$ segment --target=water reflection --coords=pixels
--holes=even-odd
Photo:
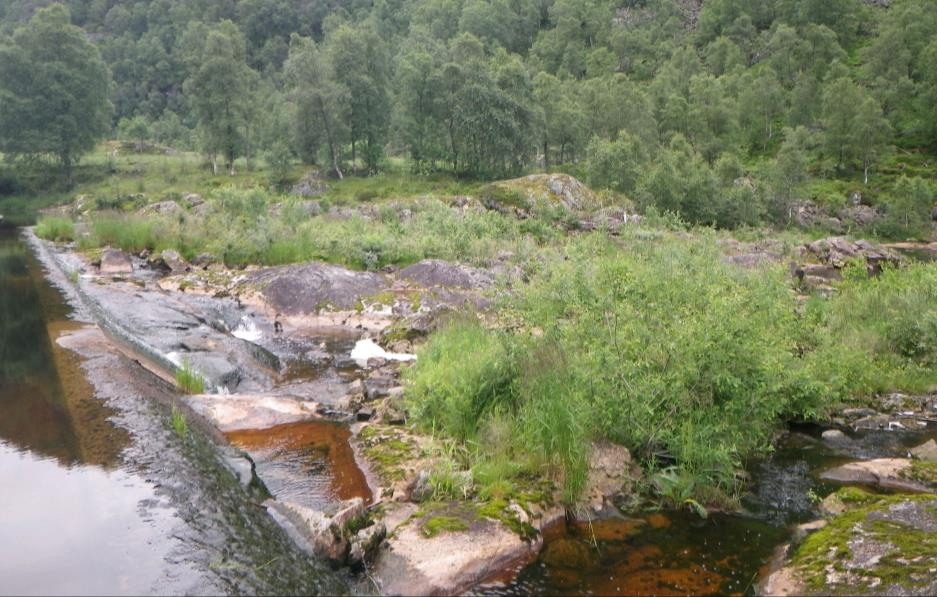
[[[526,567],[506,586],[494,585],[480,589],[480,593],[491,595],[552,594],[641,595],[688,595],[739,594],[751,592],[758,570],[768,558],[775,546],[785,538],[785,531],[754,519],[717,515],[703,521],[690,513],[653,514],[641,519],[561,526],[544,536],[547,544],[537,561]]]
[[[9,231],[0,231],[0,414],[0,439],[21,449],[56,458],[66,466],[81,463],[113,466],[128,440],[127,435],[109,423],[108,419],[113,413],[93,397],[91,389],[83,378],[77,356],[53,343],[59,334],[75,328],[76,324],[65,319],[69,309],[58,293],[41,279],[41,270],[26,246]]]
[[[164,531],[172,522],[172,511],[158,505],[151,483],[117,469],[120,453],[130,440],[127,434],[107,420],[114,413],[95,398],[82,372],[79,356],[54,344],[59,335],[79,326],[65,319],[68,309],[60,295],[41,278],[41,270],[26,246],[9,231],[0,231],[0,489],[0,594],[133,594],[152,592],[165,585],[165,559],[175,543]]]
[[[62,467],[53,459],[45,459],[0,442],[0,538],[0,594],[77,594],[81,595],[134,594],[157,591],[164,576],[164,561],[174,546],[161,530],[172,524],[172,511],[163,507],[144,508],[144,504],[154,502],[153,487],[142,480],[118,470],[111,471],[89,466]]]

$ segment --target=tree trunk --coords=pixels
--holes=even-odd
[[[67,190],[71,190],[73,188],[74,184],[72,168],[72,157],[66,152],[62,157],[64,181]]]
[[[544,170],[549,170],[549,155],[548,157],[549,147],[548,142],[544,139],[543,146],[543,154]]]
[[[352,138],[352,172],[355,173],[357,172],[356,151],[356,140]]]

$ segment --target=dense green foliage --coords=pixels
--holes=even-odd
[[[110,76],[97,48],[87,41],[82,31],[69,23],[69,13],[62,5],[54,5],[41,11],[8,40],[0,40],[0,150],[8,156],[33,157],[51,155],[59,160],[64,169],[66,179],[70,181],[73,165],[101,139],[111,128]]]
[[[113,74],[114,131],[123,139],[203,150],[217,168],[216,155],[232,170],[236,159],[264,155],[282,165],[292,158],[319,165],[336,176],[384,170],[388,156],[407,157],[415,173],[444,169],[461,176],[491,178],[532,168],[560,168],[586,174],[592,185],[616,189],[641,205],[677,211],[687,222],[731,227],[772,222],[786,225],[797,206],[811,200],[836,213],[853,194],[891,216],[869,226],[889,236],[927,236],[928,232],[883,164],[889,160],[912,163],[918,150],[937,148],[937,20],[929,0],[895,0],[887,9],[862,0],[705,0],[598,0],[400,0],[376,2],[356,0],[68,0],[72,23],[88,32]],[[39,51],[59,52],[50,35],[38,41],[27,33],[63,10],[56,8],[23,29],[41,1],[11,0],[0,11],[0,34],[12,34],[3,45],[10,56]],[[0,143],[10,151],[29,138],[0,130]],[[98,59],[87,52],[75,59],[99,73]],[[62,158],[70,162],[88,145],[83,139]],[[86,121],[98,137],[101,111]],[[107,76],[101,75],[95,93],[105,93]],[[19,77],[7,66],[0,81]]]
[[[485,439],[490,425],[509,426],[508,455],[520,463],[547,464],[563,479],[570,500],[582,489],[591,441],[606,439],[626,445],[654,472],[657,492],[680,503],[685,497],[717,501],[739,489],[743,461],[768,449],[773,430],[781,419],[821,417],[836,405],[880,391],[925,389],[933,381],[937,332],[932,303],[937,287],[937,266],[922,265],[891,271],[870,282],[860,266],[831,300],[813,299],[800,309],[783,271],[749,271],[722,264],[712,239],[642,241],[624,252],[612,244],[592,238],[570,246],[568,260],[556,260],[517,297],[504,317],[515,320],[514,330],[488,330],[475,320],[459,321],[433,337],[408,375],[411,411],[424,428],[486,451],[491,442]]]

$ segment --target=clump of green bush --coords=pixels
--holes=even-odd
[[[90,234],[82,239],[82,248],[113,246],[132,252],[173,248],[189,259],[203,252],[215,255],[230,266],[249,264],[276,265],[312,260],[322,260],[362,270],[374,270],[391,264],[406,266],[427,257],[485,264],[500,252],[510,252],[520,260],[530,257],[544,245],[562,238],[563,231],[553,225],[553,214],[535,214],[523,221],[491,211],[456,211],[433,197],[407,204],[407,217],[401,217],[402,208],[381,207],[375,217],[359,213],[311,216],[287,199],[271,210],[274,198],[260,191],[221,189],[209,198],[212,211],[203,215],[189,213],[183,216],[127,215],[108,212],[93,214]]]
[[[58,242],[69,242],[74,240],[75,236],[75,229],[74,222],[69,218],[61,216],[43,216],[37,222],[35,232],[39,237],[48,240]]]
[[[475,447],[477,460],[491,459],[484,436],[492,420],[510,424],[508,457],[553,471],[572,502],[586,481],[591,441],[606,439],[627,446],[652,474],[660,476],[659,493],[676,501],[722,502],[738,493],[744,461],[769,449],[774,430],[783,419],[823,417],[838,404],[893,385],[934,383],[935,373],[924,368],[937,353],[936,266],[923,266],[886,272],[879,280],[849,278],[836,297],[799,306],[783,268],[749,271],[724,264],[714,242],[707,239],[637,243],[627,253],[605,240],[585,240],[572,245],[566,259],[550,264],[503,312],[518,325],[514,331],[487,329],[475,320],[461,321],[435,334],[406,375],[411,413],[423,428]]]

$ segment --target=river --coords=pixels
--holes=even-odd
[[[301,594],[346,592],[342,579],[303,553],[284,534],[220,464],[209,441],[199,433],[177,433],[169,422],[167,400],[172,390],[117,353],[97,329],[72,319],[72,310],[58,291],[45,280],[40,264],[14,231],[0,229],[0,594]]]

